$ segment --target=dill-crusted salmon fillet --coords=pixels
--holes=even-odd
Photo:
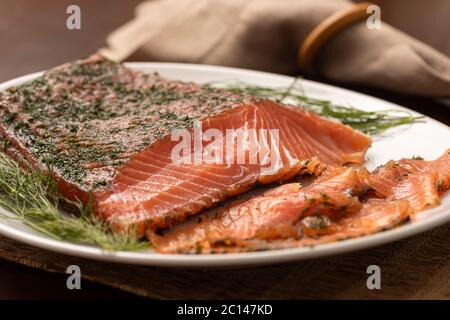
[[[43,76],[1,93],[0,100],[0,132],[5,143],[4,148],[11,157],[25,166],[29,163],[35,168],[51,173],[57,180],[61,194],[70,199],[78,199],[85,203],[92,199],[95,214],[117,230],[137,225],[140,236],[148,229],[155,230],[168,227],[220,202],[229,197],[243,192],[255,184],[286,180],[304,170],[313,157],[326,164],[362,163],[371,141],[369,137],[349,127],[298,108],[206,86],[165,79],[157,74],[147,74],[133,70],[95,55],[86,59],[62,65],[46,72]],[[195,135],[196,128],[204,133],[211,129],[224,134],[229,130],[237,130],[243,135],[263,129],[268,131],[250,144],[256,151],[269,147],[272,156],[269,164],[245,162],[208,163],[204,161],[189,163],[173,161],[173,151],[180,142],[173,139],[173,133],[184,130]],[[229,156],[235,160],[242,149],[233,142],[234,149]],[[203,141],[201,147],[207,146],[207,142]]]

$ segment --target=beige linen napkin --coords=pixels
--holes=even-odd
[[[101,49],[101,53],[110,58],[118,60],[129,58],[133,60],[184,62],[231,66],[288,74],[298,74],[297,57],[298,50],[303,41],[315,26],[335,12],[352,5],[351,1],[343,0],[152,0],[143,3],[137,7],[135,18],[111,34],[107,40],[108,47]],[[326,78],[336,81],[377,87],[404,93],[431,96],[450,96],[450,59],[444,55],[383,22],[380,29],[369,30],[364,20],[348,27],[331,39],[320,51],[317,57],[317,72]]]

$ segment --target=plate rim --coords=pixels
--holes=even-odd
[[[135,252],[129,251],[118,251],[110,252],[94,246],[78,244],[49,238],[44,235],[36,234],[21,230],[6,224],[0,219],[0,234],[29,245],[54,252],[88,259],[134,265],[156,266],[163,267],[185,267],[190,268],[255,266],[303,260],[336,255],[366,249],[413,236],[444,224],[450,221],[450,212],[434,215],[415,223],[407,223],[398,227],[366,236],[330,243],[317,245],[312,247],[298,247],[255,252],[193,255],[189,254],[162,254],[150,251]],[[165,62],[128,62],[124,64],[135,69],[164,69],[190,69],[195,72],[200,70],[225,73],[242,73],[254,76],[275,77],[282,79],[293,81],[294,77],[261,71],[220,66]],[[447,125],[413,110],[382,99],[348,89],[302,78],[302,82],[310,86],[345,95],[357,95],[363,99],[368,99],[425,117],[429,121],[445,129],[450,131]],[[42,75],[45,71],[40,71],[25,75],[0,83],[0,91]],[[9,212],[0,206],[0,213]],[[426,212],[438,211],[439,207],[428,210]]]

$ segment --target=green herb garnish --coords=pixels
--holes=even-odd
[[[106,224],[92,215],[92,209],[90,205],[84,207],[79,203],[73,203],[80,208],[80,215],[62,213],[60,209],[60,199],[57,193],[56,184],[52,177],[43,173],[33,170],[24,171],[4,153],[0,153],[0,206],[16,215],[11,216],[0,213],[0,218],[9,219],[16,219],[36,230],[54,239],[68,241],[76,243],[95,245],[107,250],[122,250],[133,251],[148,248],[149,242],[137,240],[134,231],[119,233],[112,233]]]
[[[312,98],[307,96],[304,92],[297,77],[289,87],[277,88],[267,87],[248,84],[244,82],[236,81],[228,83],[211,83],[210,86],[222,88],[238,94],[248,94],[257,98],[273,100],[279,103],[285,103],[307,109],[325,117],[337,120],[358,130],[371,135],[380,133],[390,128],[406,124],[410,124],[424,118],[421,116],[415,116],[406,111],[398,110],[366,111],[353,107],[336,104],[330,101]]]

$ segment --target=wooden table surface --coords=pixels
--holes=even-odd
[[[106,0],[84,0],[80,1],[62,0],[31,1],[25,0],[0,0],[0,42],[2,46],[0,57],[0,82],[25,74],[45,69],[67,61],[73,60],[88,55],[104,45],[105,36],[112,30],[130,19],[133,14],[133,9],[139,0],[116,1]],[[0,299],[57,298],[65,299],[76,298],[128,298],[133,296],[115,289],[86,281],[83,282],[83,290],[74,290],[70,291],[66,289],[66,275],[46,273],[42,271],[0,260]],[[445,123],[450,126],[450,107],[441,102],[424,98],[410,97],[374,90],[353,87],[353,89],[373,95],[418,111]],[[82,30],[67,31],[65,24],[67,6],[74,3],[80,5],[82,12]]]

